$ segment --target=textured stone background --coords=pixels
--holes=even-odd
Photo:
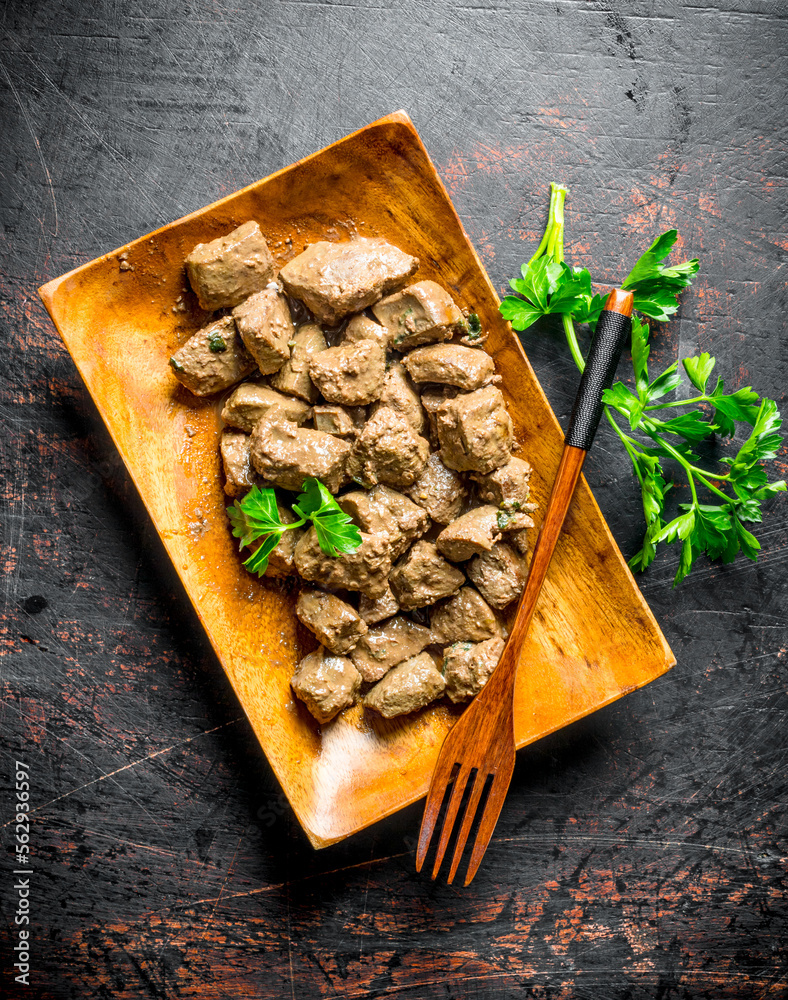
[[[568,256],[610,282],[661,229],[678,227],[685,255],[701,257],[702,271],[676,319],[654,336],[656,361],[709,349],[732,387],[750,384],[785,404],[786,97],[788,26],[784,4],[730,2],[704,7],[652,2],[402,2],[395,6],[305,0],[10,2],[0,5],[0,190],[3,228],[0,251],[3,538],[1,628],[3,784],[17,758],[30,764],[34,788],[34,986],[23,995],[51,997],[350,998],[763,998],[788,994],[786,881],[786,501],[776,500],[759,535],[765,549],[758,564],[700,565],[682,588],[671,590],[675,554],[662,555],[640,583],[678,658],[678,667],[654,684],[520,754],[509,799],[481,873],[467,891],[416,878],[412,860],[421,807],[413,807],[332,849],[314,853],[288,810],[89,397],[35,294],[37,285],[293,161],[400,106],[409,111],[497,288],[514,275],[544,223],[550,179],[570,183]],[[636,551],[642,528],[635,482],[612,434],[602,427],[586,475],[625,555]],[[555,326],[524,334],[525,347],[560,419],[566,421],[576,385],[575,369]],[[14,940],[9,865],[2,873],[3,940]],[[12,844],[10,793],[3,791],[4,848]],[[2,988],[12,996],[10,960],[4,957]]]

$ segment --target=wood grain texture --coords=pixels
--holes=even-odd
[[[333,1],[180,5],[169,0],[95,7],[45,0],[3,9],[0,282],[3,521],[2,635],[3,823],[9,822],[10,763],[24,753],[34,782],[36,989],[44,997],[463,998],[770,998],[784,995],[788,979],[786,882],[786,507],[777,500],[758,534],[765,548],[757,564],[700,565],[678,590],[671,589],[675,556],[662,555],[640,582],[679,663],[654,684],[519,753],[510,793],[482,871],[466,891],[413,876],[418,804],[326,852],[313,852],[288,808],[73,363],[56,339],[34,289],[47,280],[266,175],[400,106],[409,110],[498,291],[514,276],[544,227],[550,179],[569,184],[567,258],[611,283],[657,232],[674,225],[703,269],[674,320],[655,335],[654,365],[709,349],[730,386],[752,385],[786,405],[785,169],[788,25],[777,4],[732,0],[710,7],[559,0],[554,5],[407,3],[396,9]],[[636,484],[613,436],[602,426],[584,472],[625,556],[638,549],[642,528]],[[578,378],[556,326],[549,323],[521,339],[562,426],[566,424]],[[2,936],[11,939],[11,896],[4,880]]]

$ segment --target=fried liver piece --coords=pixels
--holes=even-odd
[[[235,306],[248,296],[265,287],[275,274],[275,263],[257,222],[248,221],[228,234],[205,244],[198,244],[186,258],[186,268],[189,281],[198,298],[201,308],[211,311],[216,309]]]
[[[314,405],[312,412],[316,429],[339,437],[348,438],[355,437],[357,428],[350,413],[339,404]]]
[[[392,336],[389,330],[362,312],[351,317],[342,333],[345,342],[357,342],[361,340],[372,340],[379,344],[386,352],[391,346]]]
[[[262,374],[270,374],[279,370],[290,358],[290,343],[295,333],[287,300],[275,282],[271,282],[262,290],[252,295],[233,309],[233,315],[243,342],[257,363]]]
[[[309,373],[312,381],[328,402],[353,406],[366,405],[378,399],[382,390],[385,373],[385,354],[380,345],[370,339],[356,342],[348,342],[311,356],[309,364]]]
[[[506,607],[519,596],[525,585],[527,574],[525,559],[506,542],[497,542],[490,551],[474,556],[467,568],[468,576],[492,607],[500,610]]]
[[[238,386],[224,404],[221,415],[223,421],[230,426],[251,433],[258,421],[273,407],[279,407],[286,418],[299,425],[303,424],[311,412],[309,406],[300,400],[282,394],[261,383],[247,382]]]
[[[232,317],[223,317],[196,332],[170,359],[170,366],[176,378],[196,396],[209,395],[228,388],[253,371],[255,367],[255,359],[250,355],[240,337]]]
[[[419,265],[418,260],[380,238],[358,238],[345,242],[330,242],[322,241],[312,244],[281,269],[280,277],[288,293],[303,302],[321,323],[333,325],[350,313],[359,312],[376,302],[383,296],[403,286]]]
[[[269,555],[268,565],[264,573],[265,576],[281,578],[294,575],[296,571],[294,559],[294,555],[297,544],[304,532],[302,528],[295,528],[282,533],[276,547]],[[284,523],[289,524],[294,522],[296,518],[292,511],[277,504],[280,520]]]
[[[499,515],[498,509],[490,505],[472,509],[449,524],[437,537],[436,544],[439,552],[453,562],[462,562],[481,552],[490,551],[497,540],[502,536],[498,523]]]
[[[260,478],[252,467],[250,457],[250,449],[251,439],[249,434],[226,427],[222,432],[220,439],[220,451],[222,459],[225,477],[225,493],[232,497],[243,496],[255,485],[260,483]]]
[[[391,565],[388,537],[361,532],[362,544],[355,552],[333,557],[323,552],[320,547],[314,527],[310,527],[299,540],[295,550],[295,565],[300,575],[306,580],[327,588],[359,591],[374,600],[386,593]]]
[[[477,642],[492,638],[499,638],[503,636],[503,627],[489,605],[479,593],[472,586],[463,586],[455,595],[433,609],[431,613],[430,624],[435,643],[449,644],[461,641]]]
[[[467,497],[467,492],[462,477],[454,471],[446,468],[437,452],[431,452],[423,471],[412,485],[404,490],[413,502],[424,509],[433,520],[441,524],[448,524],[460,515]]]
[[[485,474],[475,472],[470,475],[478,484],[477,492],[481,501],[498,506],[505,506],[505,510],[531,510],[536,508],[527,504],[530,493],[530,478],[532,471],[530,464],[522,459],[513,456],[509,462]]]
[[[461,641],[449,646],[444,652],[444,673],[446,684],[446,693],[452,702],[457,703],[470,700],[479,692],[486,683],[500,660],[505,644],[504,640],[497,636],[478,643]]]
[[[339,505],[362,530],[369,533],[388,536],[392,561],[396,559],[408,548],[412,541],[423,534],[429,526],[429,519],[425,511],[402,494],[384,485],[378,485],[369,491],[354,491],[338,498]]]
[[[528,513],[520,510],[508,510],[505,505],[497,510],[497,523],[500,530],[505,533],[518,533],[523,530],[534,527],[534,522]],[[527,504],[526,507],[533,507],[536,505]]]
[[[464,574],[440,555],[434,543],[418,540],[406,555],[398,561],[391,572],[389,583],[401,607],[406,610],[427,606],[442,598],[450,596],[457,592],[465,582]]]
[[[438,442],[437,419],[436,414],[439,407],[448,399],[454,399],[461,391],[454,387],[444,385],[440,387],[428,387],[421,392],[420,400],[423,408],[427,415],[430,441],[437,446]]]
[[[394,487],[410,486],[422,472],[429,456],[429,444],[426,439],[417,435],[410,424],[401,416],[388,407],[382,407],[370,418],[357,438],[348,461],[347,470],[349,478],[368,486],[382,483]]]
[[[513,546],[523,556],[527,555],[530,547],[529,538],[527,529],[523,529],[518,531],[513,532],[507,536],[507,542]]]
[[[313,477],[320,479],[331,493],[337,493],[345,478],[345,466],[350,450],[348,443],[330,434],[307,428],[300,428],[294,422],[287,420],[279,409],[274,408],[258,421],[251,436],[251,458],[253,466],[258,473],[275,485],[290,490],[300,490],[306,478]]]
[[[361,637],[367,633],[368,629],[367,625],[352,606],[335,595],[315,589],[305,589],[299,595],[296,606],[296,614],[300,621],[317,637],[321,644],[335,654],[345,654],[353,648]]]
[[[396,614],[400,606],[391,590],[388,586],[386,590],[378,599],[371,599],[362,594],[359,603],[359,614],[369,626],[389,618]]]
[[[385,718],[391,718],[416,711],[442,695],[446,687],[445,679],[428,653],[421,653],[390,670],[362,699],[364,706],[375,710]]]
[[[460,471],[471,471],[486,473],[510,461],[513,442],[513,427],[501,391],[493,386],[487,386],[470,393],[461,394],[439,406],[436,412],[437,428],[442,460],[447,467]]]
[[[485,351],[455,344],[434,344],[415,349],[404,358],[403,363],[414,382],[421,383],[428,382],[452,385],[466,391],[476,390],[492,380],[495,374],[495,366],[492,358]]]
[[[377,409],[386,406],[393,410],[408,421],[418,435],[423,435],[425,427],[425,414],[419,397],[404,366],[400,361],[390,364],[386,372],[382,389],[379,399],[370,410],[370,415],[374,414]]]
[[[342,656],[333,655],[322,646],[315,651],[307,655],[300,663],[291,681],[291,686],[295,694],[305,705],[319,723],[326,724],[342,710],[353,704],[361,684],[361,678],[350,660]]]
[[[327,346],[322,329],[316,324],[310,323],[297,327],[290,343],[290,357],[285,363],[271,378],[271,385],[282,392],[299,398],[308,403],[315,403],[319,394],[309,375],[310,358],[315,354],[326,350]]]
[[[430,629],[420,626],[401,616],[397,616],[384,624],[369,630],[366,635],[362,636],[350,654],[352,661],[365,682],[377,682],[394,666],[418,654],[433,641]]]
[[[450,340],[454,333],[464,325],[464,317],[447,291],[432,280],[422,280],[383,300],[373,307],[374,316],[391,332],[394,347],[399,350],[407,350],[421,344]]]

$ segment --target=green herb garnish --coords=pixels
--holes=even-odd
[[[775,458],[782,443],[780,415],[775,402],[746,387],[726,395],[721,377],[711,392],[706,389],[716,360],[706,353],[680,361],[698,395],[688,400],[663,401],[681,382],[678,360],[653,379],[648,375],[649,318],[663,323],[678,310],[677,298],[699,268],[697,258],[674,265],[663,264],[679,236],[674,229],[660,235],[636,263],[621,286],[634,296],[631,341],[634,389],[619,381],[604,393],[605,414],[630,457],[641,489],[646,528],[643,546],[630,560],[631,568],[643,571],[654,559],[659,542],[682,544],[674,585],[684,579],[700,552],[729,563],[741,551],[754,562],[761,545],[744,524],[762,521],[761,502],[787,488],[783,480],[769,481],[762,462]],[[565,188],[552,184],[548,223],[537,250],[510,285],[517,294],[505,297],[499,309],[516,330],[525,330],[544,315],[559,314],[573,359],[582,373],[585,366],[573,323],[584,322],[594,328],[604,303],[603,295],[593,294],[588,270],[569,267],[563,260]],[[725,473],[701,467],[692,446],[713,436],[734,437],[738,424],[747,426],[750,434],[735,455],[720,459],[728,468]],[[691,502],[678,504],[679,515],[665,519],[666,495],[673,484],[666,481],[662,461],[667,457],[680,465],[689,485]],[[624,416],[637,438],[622,429],[612,411]],[[689,407],[674,417],[663,411]]]
[[[466,323],[467,331],[467,338],[470,340],[478,340],[481,336],[482,330],[482,326],[480,318],[477,313],[472,313],[468,315]]]
[[[209,348],[212,353],[224,353],[227,349],[227,344],[223,337],[218,332],[214,332],[208,335],[208,344]]]
[[[172,369],[176,372],[182,372],[185,370],[183,366],[174,356],[170,358],[169,363]]]
[[[513,514],[503,509],[499,509],[496,516],[498,531],[506,531],[513,518]]]
[[[305,520],[311,520],[316,530],[318,541],[322,550],[333,557],[354,552],[361,546],[361,536],[359,528],[352,523],[351,517],[342,510],[333,496],[319,480],[311,477],[306,479],[293,510]]]
[[[301,493],[292,508],[300,519],[286,524],[280,518],[274,489],[253,487],[240,503],[230,506],[227,510],[234,536],[240,539],[240,548],[248,547],[261,538],[261,543],[243,564],[248,570],[262,576],[267,568],[269,558],[284,532],[300,527],[311,520],[316,532],[320,548],[332,557],[355,552],[362,543],[359,529],[339,506],[335,499],[322,483],[312,476],[304,481]]]

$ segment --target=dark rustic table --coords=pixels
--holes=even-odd
[[[665,678],[520,753],[508,802],[480,874],[468,890],[435,885],[414,873],[414,842],[422,810],[414,806],[330,850],[309,847],[263,757],[99,417],[35,292],[39,284],[291,162],[400,106],[410,112],[498,289],[515,273],[544,224],[550,180],[570,184],[568,256],[611,283],[658,231],[676,226],[684,255],[701,257],[702,271],[675,319],[654,334],[657,361],[708,349],[732,387],[750,384],[785,405],[786,97],[788,29],[785,4],[731,0],[712,6],[577,1],[379,4],[305,1],[97,3],[10,0],[2,8],[1,272],[4,541],[2,555],[3,784],[10,787],[17,759],[29,768],[31,787],[31,987],[15,985],[8,951],[0,974],[4,995],[64,997],[459,998],[762,998],[788,995],[786,868],[786,501],[773,501],[761,531],[762,556],[723,567],[702,560],[685,585],[671,589],[676,553],[662,554],[640,583],[679,661]],[[602,428],[586,473],[624,554],[636,551],[642,530],[637,486],[610,428]],[[557,327],[546,323],[522,340],[560,420],[565,422],[578,378]],[[3,797],[3,940],[17,942],[11,791]]]

